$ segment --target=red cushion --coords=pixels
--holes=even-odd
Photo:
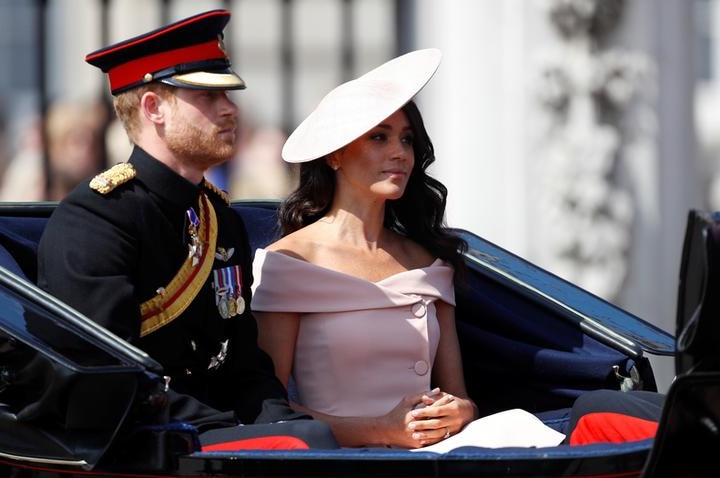
[[[293,436],[278,435],[276,436],[269,436],[237,440],[202,446],[202,452],[213,451],[257,450],[266,449],[284,450],[293,449],[308,449],[309,447],[305,442]]]
[[[654,437],[658,428],[657,422],[617,413],[600,412],[590,413],[581,417],[570,437],[570,445],[582,445],[596,443],[620,443],[645,439]]]

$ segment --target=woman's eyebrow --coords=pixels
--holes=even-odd
[[[376,124],[375,128],[380,128],[389,130],[393,129],[392,125],[385,123],[381,123],[377,125]],[[411,125],[407,124],[409,125],[405,125],[400,128],[400,131],[412,131]]]

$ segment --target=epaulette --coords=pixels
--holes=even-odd
[[[129,163],[118,163],[107,170],[95,176],[89,183],[90,188],[101,194],[106,194],[110,192],[118,186],[130,180],[135,177],[136,171],[133,165]]]
[[[204,184],[205,188],[214,193],[222,199],[225,203],[229,205],[231,201],[229,194],[225,191],[221,189],[206,179],[205,178]]]

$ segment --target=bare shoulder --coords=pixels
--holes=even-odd
[[[431,254],[427,249],[418,243],[406,237],[402,237],[400,241],[402,253],[401,258],[402,256],[401,262],[404,262],[408,269],[412,269],[426,267],[433,263],[435,261],[436,257]]]
[[[265,249],[270,251],[282,253],[296,258],[306,260],[312,253],[315,248],[315,240],[309,226],[292,233],[267,246]]]

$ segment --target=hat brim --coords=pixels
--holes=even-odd
[[[401,108],[423,88],[436,72],[442,56],[440,50],[434,48],[414,51],[395,58],[359,77],[335,88],[323,98],[315,109],[289,136],[282,149],[282,156],[285,161],[291,163],[299,163],[311,161],[327,155],[343,147],[367,132]]]
[[[178,87],[194,89],[206,89],[229,90],[246,89],[245,81],[230,69],[223,72],[213,72],[199,71],[175,75],[159,80],[163,83]]]

